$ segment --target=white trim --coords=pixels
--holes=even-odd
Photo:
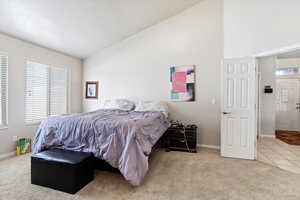
[[[263,57],[275,55],[285,53],[287,53],[291,51],[299,50],[300,48],[300,43],[298,44],[297,44],[286,47],[275,49],[276,50],[267,51],[253,55],[255,57]]]
[[[258,100],[257,108],[258,116],[257,115],[258,119],[257,121],[258,125],[258,138],[261,135],[262,131],[262,123],[261,125],[262,119],[262,96],[260,92],[262,85],[262,81],[261,79],[262,77],[260,65],[258,64],[257,68],[258,72],[258,78],[257,83],[258,81],[258,86],[256,90],[256,94],[258,95],[257,101]]]
[[[14,151],[12,152],[0,155],[0,160],[7,158],[12,157],[16,155],[16,152]]]
[[[219,150],[220,148],[220,146],[214,145],[198,144],[197,147],[198,147],[202,148],[200,147],[204,148],[217,149]]]
[[[264,138],[275,138],[275,135],[259,135],[259,137]]]

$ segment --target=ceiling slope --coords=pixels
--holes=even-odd
[[[92,54],[96,51],[109,46],[130,36],[144,29],[178,13],[200,1],[201,0],[102,0],[51,0],[47,1],[33,0],[19,1],[21,0],[0,0],[0,32],[58,51],[80,58],[85,58]]]

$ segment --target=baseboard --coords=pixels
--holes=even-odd
[[[220,146],[213,145],[199,144],[198,143],[197,147],[207,148],[214,149],[218,149],[219,151],[220,147]]]
[[[275,135],[259,135],[259,137],[264,138],[275,138]]]
[[[12,157],[16,154],[15,150],[14,152],[7,153],[5,154],[1,154],[0,156],[0,160],[7,158]]]

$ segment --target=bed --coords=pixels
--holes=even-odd
[[[41,123],[37,131],[33,144],[33,153],[37,153],[46,149],[57,148],[76,151],[87,152],[92,152],[95,157],[105,161],[113,167],[118,169],[125,179],[129,181],[132,185],[136,186],[140,185],[148,170],[148,157],[151,152],[153,146],[160,138],[170,125],[168,119],[162,112],[156,111],[143,111],[112,109],[101,109],[96,111],[86,113],[51,117]]]

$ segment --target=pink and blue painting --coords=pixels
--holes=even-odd
[[[173,101],[195,101],[195,66],[172,66],[170,69],[170,84],[171,88],[170,99]]]

